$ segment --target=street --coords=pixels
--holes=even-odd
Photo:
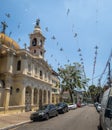
[[[75,110],[71,110],[68,112],[64,114],[60,114],[59,116],[52,118],[46,121],[42,121],[32,122],[28,124],[25,124],[21,126],[19,126],[16,128],[10,129],[13,130],[98,130],[99,118],[99,116],[96,110],[93,106],[84,106],[86,107],[79,108]]]

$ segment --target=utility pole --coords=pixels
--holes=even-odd
[[[109,61],[108,68],[108,84],[110,88],[111,86],[111,72],[110,67],[110,63]]]

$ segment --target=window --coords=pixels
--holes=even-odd
[[[19,93],[20,89],[18,87],[16,90],[16,93]]]
[[[17,63],[17,71],[20,71],[21,69],[21,63],[20,59]]]
[[[42,51],[40,51],[41,57],[43,55]]]
[[[40,71],[40,76],[41,80],[43,75],[41,69]]]
[[[112,109],[112,97],[109,97],[108,104],[107,103],[107,108],[108,108]]]
[[[12,95],[13,87],[11,85],[10,90],[10,95]]]
[[[37,42],[37,39],[35,37],[32,42],[32,45],[35,46],[36,46]]]
[[[40,40],[41,46],[42,48],[42,40]]]
[[[36,53],[36,50],[34,50],[34,53]]]

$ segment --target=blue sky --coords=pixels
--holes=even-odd
[[[19,45],[23,48],[24,43],[27,43],[27,46],[29,46],[29,34],[33,32],[34,27],[36,19],[39,18],[40,20],[40,25],[44,36],[46,37],[45,46],[46,51],[45,58],[52,67],[57,71],[58,64],[62,65],[71,63],[76,62],[80,62],[80,58],[78,50],[80,48],[84,64],[86,75],[90,79],[92,78],[93,68],[95,53],[95,46],[98,45],[98,52],[96,60],[94,77],[97,77],[94,80],[94,84],[98,83],[98,76],[102,73],[104,69],[112,47],[112,25],[111,27],[112,19],[112,14],[111,16],[112,8],[112,0],[8,0],[10,1],[5,0],[1,0],[0,5],[0,21],[6,21],[8,25],[6,32],[7,36],[11,32],[12,32],[11,36],[14,40],[18,42],[18,39],[22,39],[19,41]],[[6,17],[7,12],[10,14],[10,18]],[[54,35],[56,38],[54,41],[51,37]],[[105,81],[105,76],[102,80],[102,85]],[[49,29],[46,32],[46,26]],[[78,35],[74,38],[75,33]],[[63,51],[59,51],[62,47]],[[90,85],[92,81],[90,80]]]

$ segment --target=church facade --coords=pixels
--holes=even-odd
[[[39,21],[37,21],[33,31],[34,32],[29,35],[30,41],[29,49],[26,48],[22,49],[19,46],[14,40],[9,37],[4,33],[0,33],[0,113],[12,113],[17,112],[32,111],[38,109],[41,105],[50,103],[54,103],[54,104],[59,102],[59,99],[60,91],[58,74],[51,68],[45,60],[44,58],[45,50],[44,48],[45,38],[42,33],[41,29],[39,25]]]

